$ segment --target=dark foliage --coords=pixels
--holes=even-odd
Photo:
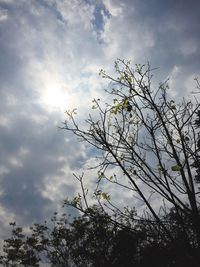
[[[182,232],[179,228],[172,210],[165,220],[173,220],[169,225],[171,232],[175,237],[175,242],[164,242],[162,239],[163,232],[158,237],[157,232],[149,232],[149,226],[147,222],[142,221],[134,223],[134,227],[130,230],[129,225],[124,223],[123,227],[116,222],[114,222],[108,214],[103,213],[95,207],[89,211],[87,217],[85,214],[75,219],[70,224],[65,214],[60,219],[55,215],[47,227],[47,222],[44,224],[35,224],[30,228],[28,233],[24,233],[22,228],[18,227],[13,223],[11,224],[13,228],[11,238],[4,241],[4,253],[1,255],[0,262],[3,266],[38,266],[42,262],[49,263],[49,266],[62,267],[74,266],[79,267],[85,267],[89,266],[100,267],[133,267],[164,266],[168,267],[175,266],[179,267],[190,266],[199,266],[194,262],[198,260],[198,251],[195,249],[191,250],[182,240]]]

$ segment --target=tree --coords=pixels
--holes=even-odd
[[[41,263],[46,263],[53,267],[99,267],[103,266],[108,267],[141,267],[156,266],[170,267],[174,266],[179,267],[190,266],[191,262],[188,258],[187,260],[181,254],[188,253],[188,249],[182,241],[181,231],[175,223],[177,221],[174,217],[174,213],[168,214],[168,221],[172,216],[171,232],[174,236],[178,246],[171,242],[166,243],[161,239],[162,233],[158,236],[154,229],[149,230],[149,223],[147,220],[143,221],[137,221],[133,223],[133,219],[127,218],[121,218],[120,223],[116,222],[99,207],[94,206],[88,211],[88,215],[83,214],[79,217],[75,218],[70,222],[66,213],[59,217],[56,212],[51,220],[47,221],[43,224],[35,224],[29,228],[28,232],[19,227],[15,223],[11,223],[12,227],[12,236],[4,241],[3,252],[0,258],[0,265],[8,267],[15,266],[34,267],[41,266]],[[127,215],[127,210],[123,212]]]
[[[3,255],[0,256],[0,263],[4,266],[11,266],[15,267],[19,266],[23,266],[27,267],[28,266],[32,266],[36,267],[39,266],[38,261],[39,263],[39,258],[37,254],[33,248],[34,248],[35,238],[33,243],[33,239],[28,239],[25,241],[26,237],[23,232],[23,230],[21,227],[17,227],[15,223],[11,223],[9,224],[13,227],[12,231],[12,235],[11,238],[6,239],[5,242],[4,247],[4,251]]]
[[[198,101],[195,97],[193,101],[184,99],[178,102],[170,97],[168,82],[163,82],[155,89],[152,78],[153,69],[148,66],[137,64],[132,68],[130,63],[119,59],[115,64],[116,77],[112,77],[101,69],[100,75],[112,82],[106,91],[109,102],[103,104],[100,99],[94,99],[92,108],[97,114],[91,113],[86,121],[86,127],[81,128],[77,122],[75,110],[67,112],[68,117],[62,128],[72,132],[81,140],[88,143],[101,153],[101,160],[96,168],[98,175],[97,181],[98,185],[94,194],[100,206],[104,209],[117,210],[122,215],[124,214],[110,198],[109,193],[101,190],[101,184],[107,182],[129,191],[143,203],[143,214],[138,214],[141,220],[148,220],[150,232],[156,230],[158,235],[162,232],[162,239],[166,242],[177,244],[173,234],[171,226],[175,223],[181,231],[182,242],[189,248],[195,249],[193,266],[200,264],[198,254],[200,247],[200,241],[199,190],[198,186],[200,157],[199,121],[200,110]],[[87,214],[89,208],[87,191],[84,186],[83,177],[76,177],[81,184],[82,193],[77,196],[73,201],[65,201]],[[171,209],[174,213],[175,222],[170,216],[170,223],[166,219]],[[158,210],[154,204],[155,198],[160,205]],[[186,257],[192,259],[189,253]],[[113,176],[108,174],[113,171]],[[102,204],[102,198],[106,203]],[[120,170],[121,174],[116,175]]]
[[[55,213],[50,223],[40,224],[35,224],[29,228],[28,234],[21,227],[17,227],[15,223],[11,223],[12,227],[12,236],[4,241],[4,252],[0,258],[0,263],[7,267],[14,266],[40,266],[39,263],[48,263],[55,267],[66,267],[70,266],[83,267],[91,266],[98,267],[122,266],[126,267],[137,266],[138,260],[138,248],[146,238],[144,230],[140,230],[133,232],[128,231],[125,227],[129,222],[124,222],[123,229],[116,223],[111,220],[109,215],[103,212],[98,207],[93,207],[90,211],[90,216],[85,215],[75,218],[70,223],[65,213],[60,217]]]

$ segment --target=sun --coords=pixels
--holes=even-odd
[[[61,111],[61,112],[65,111],[69,101],[70,96],[69,95],[69,91],[63,78],[58,75],[46,72],[42,74],[42,83],[41,81],[42,86],[40,87],[39,96],[39,100],[42,105],[49,111]]]
[[[55,110],[62,110],[66,109],[67,104],[68,100],[67,102],[68,97],[67,96],[67,92],[64,91],[64,88],[60,88],[58,84],[48,84],[47,82],[47,87],[44,91],[41,96],[41,99],[43,103],[48,109]]]

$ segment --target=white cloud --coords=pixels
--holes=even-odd
[[[13,16],[13,21],[17,21],[19,27],[13,30],[18,38],[14,48],[19,57],[24,61],[24,76],[21,82],[30,87],[29,92],[34,96],[33,101],[39,101],[38,103],[50,111],[63,111],[68,106],[78,105],[79,99],[85,100],[81,103],[88,103],[89,98],[88,93],[91,87],[98,86],[99,82],[98,75],[98,69],[102,66],[98,61],[102,62],[103,49],[99,43],[91,22],[94,7],[81,1],[56,1],[57,7],[57,13],[61,14],[65,22],[61,24],[52,10],[53,7],[49,8],[36,4],[32,4],[30,11],[27,3],[27,12],[31,12],[31,15],[24,13],[23,16]],[[96,68],[96,74],[94,74],[94,65]],[[9,34],[7,38],[13,38]],[[46,25],[48,25],[48,32],[46,26]]]
[[[16,0],[0,0],[0,3],[12,3]]]
[[[8,10],[6,9],[0,9],[0,22],[6,20],[8,17]]]
[[[117,16],[106,17],[104,18],[105,22],[104,30],[101,34],[101,38],[106,44],[104,51],[105,57],[108,61],[113,62],[116,58],[133,59],[144,60],[146,54],[147,56],[148,49],[152,49],[155,45],[155,38],[154,29],[145,24],[138,21],[137,13],[136,15],[134,5],[130,7],[128,3],[123,3],[122,5],[118,4],[118,9],[121,11],[118,11]],[[106,0],[105,3],[109,11],[112,10],[111,3],[114,5],[114,2],[108,0],[108,5]]]
[[[79,0],[66,0],[62,1],[56,0],[58,1],[55,1],[57,9],[60,13],[63,19],[71,29],[81,25],[82,28],[86,30],[91,30],[92,26],[91,22],[94,18],[94,13],[93,15],[94,9],[94,5],[92,5],[88,4],[83,1]]]
[[[115,1],[111,0],[103,0],[103,2],[106,8],[113,17],[118,16],[120,16],[122,14],[123,10],[123,9],[125,5],[123,2],[114,0]]]
[[[188,40],[184,42],[183,42],[180,47],[180,50],[183,56],[188,56],[196,53],[198,49],[198,45],[193,41],[192,40]]]

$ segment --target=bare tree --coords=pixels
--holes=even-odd
[[[165,216],[160,215],[160,210],[166,210],[171,209],[175,215],[176,221],[181,227],[182,234],[186,243],[195,247],[200,248],[200,224],[198,194],[200,193],[196,173],[199,169],[200,155],[199,156],[200,146],[199,130],[197,126],[199,107],[197,99],[193,96],[193,101],[183,99],[177,103],[168,92],[169,88],[167,80],[154,88],[152,77],[153,69],[148,65],[136,65],[132,67],[130,63],[123,60],[119,60],[115,63],[116,77],[109,76],[105,71],[101,70],[102,77],[107,79],[111,82],[106,90],[110,103],[102,103],[100,99],[93,100],[93,108],[99,116],[90,114],[86,122],[87,127],[81,128],[76,120],[75,111],[67,111],[68,117],[62,128],[73,132],[79,139],[88,143],[102,153],[101,162],[97,167],[98,175],[98,187],[103,180],[133,192],[143,203],[143,207],[148,209],[148,217],[139,218],[151,221],[151,226],[157,225],[158,231],[162,230],[163,237],[170,240],[174,238]],[[89,209],[86,190],[83,183],[83,177],[77,177],[81,183],[82,193],[70,203],[85,212]],[[107,200],[106,206],[112,210],[118,209],[109,197],[108,193],[100,191],[97,187],[95,194],[100,205],[104,208],[99,199]],[[121,170],[121,178],[114,174],[110,177],[106,174],[115,167]],[[155,207],[153,199],[160,203],[160,209]],[[118,212],[123,214],[123,210]]]

